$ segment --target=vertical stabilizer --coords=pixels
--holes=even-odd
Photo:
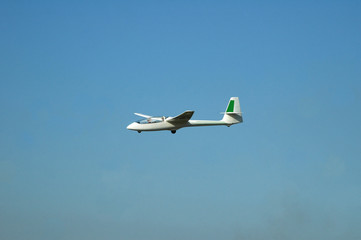
[[[238,97],[231,97],[230,99],[222,120],[223,121],[228,124],[230,125],[239,123],[243,122],[242,114]]]

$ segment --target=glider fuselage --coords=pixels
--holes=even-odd
[[[158,122],[154,122],[144,123],[134,122],[129,125],[128,125],[127,129],[131,130],[140,131],[152,131],[171,130],[177,130],[181,128],[187,127],[200,126],[225,125],[229,126],[232,125],[222,121],[200,120],[190,120],[186,122],[168,122],[166,118],[164,121]]]

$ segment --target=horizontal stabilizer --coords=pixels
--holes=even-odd
[[[228,112],[225,114],[232,115],[242,115],[242,112]]]

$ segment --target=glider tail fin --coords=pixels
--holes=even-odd
[[[231,97],[229,101],[228,105],[224,114],[222,121],[230,125],[240,123],[244,122],[243,121],[243,119],[239,101],[239,98],[237,97]]]

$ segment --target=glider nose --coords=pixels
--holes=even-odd
[[[127,128],[129,130],[135,130],[135,123],[132,123],[128,125]]]

